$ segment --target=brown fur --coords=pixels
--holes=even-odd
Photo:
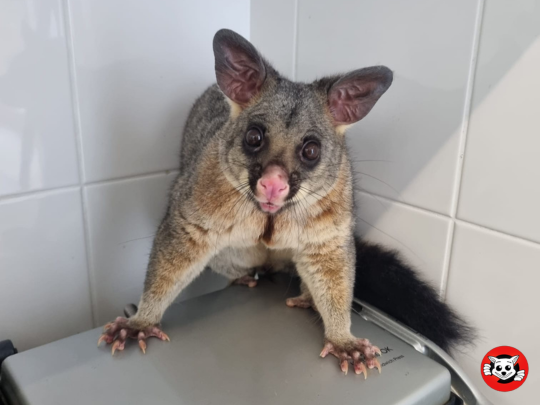
[[[164,311],[180,291],[199,275],[206,265],[232,279],[242,278],[249,281],[254,269],[262,266],[282,270],[295,267],[302,280],[301,304],[315,306],[324,321],[326,338],[338,356],[359,357],[360,349],[366,359],[371,359],[376,350],[357,341],[350,333],[350,313],[354,281],[355,249],[353,239],[354,218],[351,170],[343,133],[348,123],[336,123],[333,116],[362,118],[389,85],[387,68],[372,68],[344,76],[323,79],[311,84],[293,83],[279,76],[246,40],[229,31],[223,30],[216,35],[214,45],[219,90],[215,85],[207,90],[195,104],[186,125],[182,146],[181,172],[172,188],[167,213],[157,233],[151,255],[143,294],[137,314],[126,323],[135,333],[158,324]],[[278,164],[287,174],[291,191],[285,204],[275,215],[264,212],[255,200],[255,185],[265,167]],[[261,151],[252,154],[243,142],[243,134],[254,125],[264,126],[266,145]],[[301,160],[302,143],[315,140],[320,144],[322,153],[314,164]],[[368,89],[360,99],[347,96],[348,86],[355,90],[363,86]],[[334,86],[339,86],[339,93],[332,95]],[[332,96],[333,109],[327,105]]]

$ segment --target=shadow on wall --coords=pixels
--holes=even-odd
[[[462,120],[449,116],[445,100],[465,98],[465,85],[449,90],[435,87],[425,87],[420,83],[402,76],[397,70],[392,87],[370,114],[367,121],[350,130],[348,137],[355,163],[357,191],[370,192],[399,201],[406,195],[409,188],[415,189],[415,181],[422,172],[441,169],[447,158],[441,152],[449,142],[455,142],[461,131]],[[478,79],[474,83],[470,114],[471,118],[490,94],[540,36],[538,25],[540,18],[540,8],[531,2],[528,9],[523,10],[523,3],[517,9],[510,3],[505,6],[508,10],[505,26],[484,20],[482,25],[478,55],[480,55],[475,74],[482,68],[482,80],[480,85]],[[359,196],[360,207],[358,214],[361,228],[366,229],[366,225],[377,229],[377,222],[384,214],[385,201],[378,198],[382,208],[377,215],[363,219],[361,209],[362,197]],[[429,184],[429,193],[441,193],[448,204],[448,216],[452,194],[448,184]],[[413,141],[414,133],[405,133],[394,136],[401,126],[408,128],[419,128],[427,135],[421,139],[421,143]],[[403,156],[403,161],[368,161],[388,154],[388,147],[396,154]],[[428,111],[432,113],[425,121],[411,122],[419,116],[412,111]],[[453,160],[447,163],[455,172],[458,162]],[[484,17],[492,5],[487,1],[484,7]],[[405,241],[396,240],[399,244],[408,249]],[[482,38],[496,38],[497,40],[483,41]],[[415,148],[421,148],[423,153],[415,153]],[[454,153],[452,159],[458,156]],[[433,207],[423,207],[432,210]]]

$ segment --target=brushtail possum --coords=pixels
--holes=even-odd
[[[472,330],[447,306],[439,300],[436,292],[421,280],[395,253],[365,243],[354,237],[353,188],[351,162],[347,151],[345,133],[348,127],[366,116],[393,82],[393,72],[385,66],[369,67],[307,83],[292,82],[279,74],[248,41],[233,31],[223,29],[216,33],[213,43],[217,83],[206,90],[194,104],[184,130],[181,149],[180,172],[171,190],[167,212],[155,236],[142,296],[136,314],[128,319],[120,317],[107,325],[100,340],[112,345],[112,352],[123,350],[127,338],[137,339],[142,352],[146,352],[146,339],[153,336],[168,341],[167,335],[158,327],[164,312],[181,290],[200,274],[206,266],[238,283],[255,286],[254,269],[262,267],[287,268],[291,262],[301,279],[301,295],[286,301],[289,306],[312,307],[320,313],[324,324],[325,337],[321,357],[331,354],[338,358],[341,370],[346,373],[351,363],[355,372],[367,374],[366,368],[380,368],[377,358],[381,351],[368,340],[351,335],[351,306],[354,293],[427,336],[447,350],[453,343],[465,341]]]

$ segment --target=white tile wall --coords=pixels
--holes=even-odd
[[[540,283],[540,274],[537,267],[540,262],[540,246],[535,244],[468,224],[458,223],[456,228],[447,293],[448,301],[460,311],[474,321],[478,328],[481,336],[475,349],[461,355],[458,359],[473,380],[496,405],[532,404],[537,402],[537,388],[540,383],[540,375],[532,371],[523,386],[513,392],[499,392],[489,389],[481,379],[479,361],[494,347],[509,345],[517,348],[525,355],[532,370],[533,365],[540,364],[540,352],[538,348],[538,308],[540,308],[540,296],[537,291],[537,287]]]
[[[472,0],[442,1],[422,0],[381,2],[377,0],[355,1],[335,1],[330,8],[325,0],[300,0],[298,10],[297,79],[309,81],[326,74],[333,74],[373,65],[383,64],[394,70],[395,78],[392,86],[366,118],[349,131],[349,141],[357,160],[384,160],[377,162],[366,162],[356,167],[367,175],[362,180],[362,186],[365,190],[444,214],[450,215],[456,162],[471,52],[477,2]]]
[[[11,339],[22,350],[97,326],[120,314],[125,304],[138,301],[153,234],[165,208],[167,189],[173,176],[167,169],[177,169],[182,126],[195,97],[214,81],[212,37],[219,28],[231,28],[248,37],[250,25],[250,0],[161,1],[158,7],[152,0],[123,0],[111,2],[102,0],[0,0],[0,339]],[[177,299],[183,299],[223,287],[225,281],[210,274],[205,274]]]
[[[486,3],[477,69],[464,168],[464,173],[458,214],[460,218],[528,239],[540,242],[540,194],[538,185],[540,177],[539,153],[540,149],[540,119],[538,113],[540,102],[540,8],[539,2],[521,0],[512,2],[490,1]]]
[[[113,1],[78,0],[69,2],[82,136],[85,180],[90,182],[177,168],[181,130],[191,106],[204,89],[215,81],[213,66],[212,37],[219,28],[233,28],[244,36],[249,36],[250,9],[249,0],[161,1],[158,7],[154,1],[117,0]]]
[[[63,190],[43,193],[29,197],[16,198],[0,201],[0,339],[12,339],[20,351],[92,328],[91,310],[80,195],[78,188],[70,188]]]
[[[0,5],[0,196],[36,190],[54,188],[79,184],[78,171],[68,68],[68,60],[61,2],[60,0],[24,1],[1,0]]]
[[[263,50],[266,58],[282,75],[294,80],[295,44],[293,40],[295,35],[296,23],[296,9],[297,2],[294,0],[251,0],[251,14],[250,18],[251,22],[250,40],[259,50]]]

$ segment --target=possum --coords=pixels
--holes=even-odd
[[[179,174],[171,188],[167,210],[154,239],[141,299],[136,314],[128,319],[120,317],[106,325],[98,344],[104,341],[112,346],[112,353],[123,349],[128,338],[136,339],[142,351],[146,352],[146,338],[153,337],[169,340],[159,325],[165,311],[179,293],[207,267],[237,283],[255,287],[254,268],[288,269],[292,267],[301,280],[301,295],[286,300],[287,306],[317,309],[325,326],[321,357],[331,354],[337,357],[341,370],[346,374],[350,364],[355,372],[367,375],[367,369],[381,369],[378,358],[382,351],[367,339],[353,336],[351,332],[351,308],[354,295],[380,308],[447,349],[468,339],[472,329],[450,308],[439,300],[437,293],[394,253],[355,238],[353,174],[345,134],[348,127],[365,117],[392,84],[393,72],[385,66],[373,66],[319,79],[311,83],[293,82],[279,74],[246,39],[231,30],[223,29],[214,34],[213,46],[217,83],[209,87],[196,101],[187,119],[182,138]]]

